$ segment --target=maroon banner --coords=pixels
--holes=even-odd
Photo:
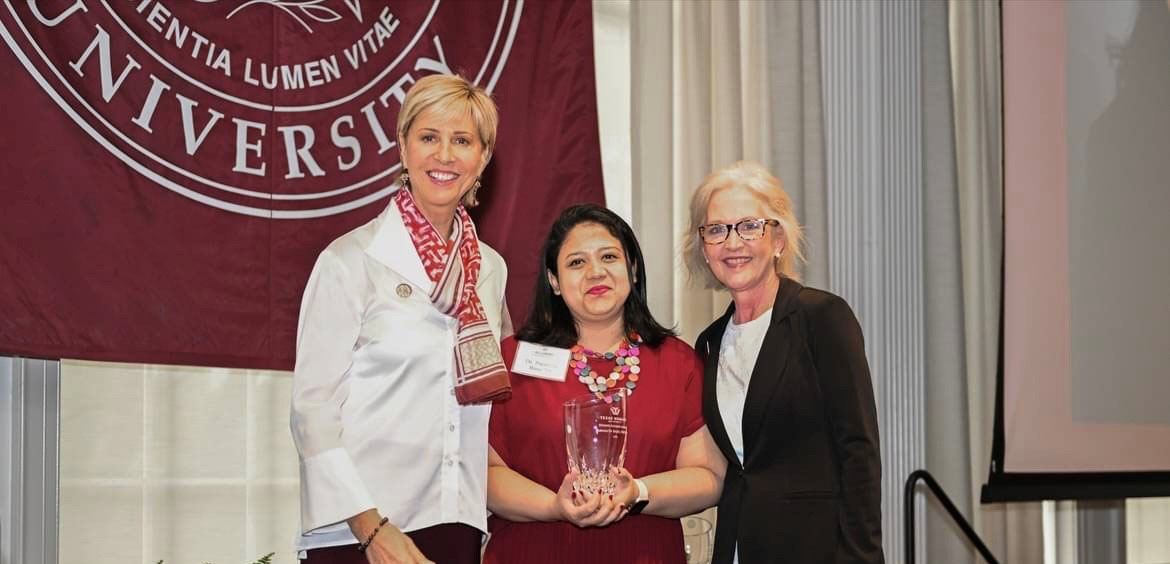
[[[457,72],[490,91],[501,109],[498,145],[479,194],[483,204],[473,212],[483,240],[502,252],[509,265],[508,299],[516,322],[526,313],[539,249],[552,218],[571,202],[603,202],[594,79],[590,3],[510,0],[0,0],[0,69],[4,80],[0,129],[0,353],[44,357],[290,369],[301,295],[314,259],[329,241],[375,216],[386,206],[390,182],[401,168],[394,126],[402,98],[413,82],[426,74]]]

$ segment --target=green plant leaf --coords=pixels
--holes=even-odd
[[[271,552],[254,561],[252,564],[272,564],[272,559],[276,552]],[[156,562],[156,564],[164,564],[164,561],[161,559]],[[204,564],[211,564],[206,562],[201,563]]]

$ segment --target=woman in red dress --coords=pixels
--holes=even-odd
[[[547,371],[540,377],[514,376],[511,400],[494,405],[489,426],[488,506],[493,515],[489,520],[490,536],[483,563],[596,563],[681,564],[686,562],[680,518],[713,505],[719,499],[726,463],[702,420],[702,366],[694,350],[653,319],[646,304],[645,265],[633,231],[620,217],[605,208],[588,204],[568,207],[555,222],[542,250],[545,275],[538,277],[531,314],[516,336],[501,345],[505,363],[515,369],[518,342],[534,343],[547,353],[570,348],[573,360],[568,369]],[[575,475],[568,472],[562,405],[567,400],[622,387],[630,390],[625,468],[619,472],[613,495],[591,495],[574,489]]]

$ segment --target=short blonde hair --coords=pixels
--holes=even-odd
[[[781,277],[799,281],[800,275],[796,268],[798,261],[804,262],[802,229],[795,216],[791,199],[784,189],[780,181],[761,164],[753,161],[738,161],[709,174],[695,191],[690,202],[690,224],[682,243],[683,258],[692,281],[701,283],[704,288],[724,289],[723,284],[715,277],[705,259],[703,248],[704,244],[697,230],[707,222],[707,211],[710,201],[716,193],[726,189],[743,189],[748,191],[764,205],[770,218],[779,221],[779,231],[783,247],[780,257],[774,261],[775,272]]]
[[[487,92],[459,75],[435,74],[420,79],[414,83],[407,93],[397,119],[397,132],[399,144],[404,142],[414,121],[426,111],[433,111],[441,118],[470,115],[485,151],[485,165],[490,160],[494,150],[499,119],[497,107]],[[478,204],[473,190],[464,195],[462,203],[467,207],[473,207]]]

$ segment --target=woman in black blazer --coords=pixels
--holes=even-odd
[[[699,336],[695,348],[705,360],[704,413],[712,436],[729,461],[717,517],[713,564],[814,563],[884,563],[881,545],[880,484],[881,469],[875,402],[859,324],[847,303],[836,295],[800,285],[794,266],[801,257],[801,230],[793,214],[791,201],[775,177],[758,163],[738,162],[710,174],[691,199],[691,227],[685,241],[685,258],[692,275],[705,281],[708,287],[728,289],[733,298],[728,310]]]

